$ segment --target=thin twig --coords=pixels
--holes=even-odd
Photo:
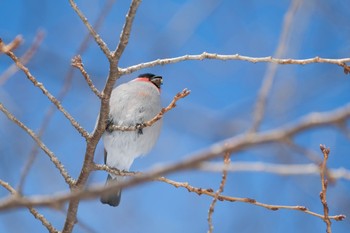
[[[29,206],[27,207],[31,214],[43,224],[47,229],[50,233],[58,233],[59,231],[53,227],[51,223],[41,214],[34,208]],[[19,194],[11,185],[7,183],[0,179],[0,185],[4,187],[6,189],[13,195],[18,196]]]
[[[261,123],[263,119],[267,101],[269,93],[270,93],[274,80],[276,76],[277,68],[278,67],[276,63],[269,63],[261,86],[259,92],[258,90],[258,95],[255,107],[253,114],[253,121],[252,126],[249,132],[254,132],[258,130]],[[284,17],[284,21],[277,49],[276,50],[274,56],[279,58],[284,56],[287,46],[287,42],[289,38],[293,20],[301,2],[300,0],[293,0],[290,4],[289,8]]]
[[[282,65],[291,65],[289,64],[303,65],[315,63],[324,63],[338,65],[344,68],[347,67],[346,63],[350,62],[350,58],[343,58],[335,59],[318,57],[303,59],[295,59],[289,58],[285,59],[275,58],[271,56],[263,57],[253,57],[236,54],[227,55],[221,54],[203,52],[202,54],[194,55],[185,55],[177,57],[171,58],[158,59],[153,61],[142,63],[124,68],[120,68],[120,73],[123,75],[132,73],[142,69],[163,65],[172,64],[184,61],[193,60],[202,60],[207,59],[224,60],[222,61],[231,60],[238,60],[245,61],[253,63],[267,62],[272,63],[276,63]]]
[[[223,168],[226,167],[228,172],[234,173],[235,172],[255,172],[260,173],[262,172],[276,174],[282,176],[287,176],[320,175],[320,166],[312,163],[306,164],[276,164],[261,162],[252,162],[234,161],[236,162],[226,166],[219,162],[203,162],[196,167],[202,171],[213,172],[222,172]],[[327,176],[335,180],[341,179],[350,180],[350,170],[343,168],[338,168],[336,169],[328,169],[328,173]]]
[[[210,205],[208,213],[208,224],[209,226],[208,233],[212,233],[213,231],[212,214],[213,216],[215,206],[218,199],[221,194],[224,190],[224,187],[226,183],[227,177],[227,167],[230,163],[230,153],[226,152],[224,156],[224,166],[222,172],[222,177],[219,188],[215,193],[215,195]]]
[[[74,180],[72,179],[59,160],[54,154],[53,152],[49,150],[45,144],[39,139],[35,133],[20,121],[4,107],[2,103],[0,103],[0,109],[7,117],[10,120],[16,124],[32,137],[32,138],[43,151],[48,155],[50,159],[59,171],[64,179],[65,179],[66,183],[70,186],[74,184]]]
[[[85,79],[90,88],[94,93],[95,95],[101,99],[102,97],[101,93],[97,90],[89,76],[87,72],[85,71],[84,66],[82,62],[81,56],[79,54],[72,59],[71,64],[74,68],[75,67],[80,70],[81,73]]]
[[[84,15],[80,10],[77,5],[73,0],[69,0],[70,4],[74,11],[75,11],[82,21],[87,28],[97,44],[98,44],[100,48],[106,56],[108,58],[112,57],[111,56],[110,51],[108,47],[104,41],[103,41],[99,35],[95,30],[91,24],[89,23],[87,19]]]
[[[0,54],[3,53],[5,54],[18,48],[23,41],[23,39],[21,35],[17,35],[10,43],[6,44],[3,42],[1,38],[0,39]]]
[[[320,147],[321,150],[323,154],[324,159],[320,167],[321,184],[322,188],[320,195],[321,202],[323,206],[324,214],[323,219],[326,224],[327,227],[326,230],[327,233],[331,233],[332,232],[331,227],[331,223],[329,215],[329,210],[326,198],[327,188],[328,182],[326,178],[325,178],[327,162],[330,151],[330,149],[326,147],[327,146],[321,144]]]
[[[88,138],[89,134],[85,129],[81,127],[77,121],[65,110],[59,100],[52,95],[45,87],[42,83],[38,82],[34,76],[32,75],[27,67],[23,65],[19,58],[11,51],[7,51],[6,54],[7,55],[14,61],[18,68],[22,70],[30,81],[43,92],[43,93],[65,116],[77,130],[84,138]]]
[[[43,40],[45,35],[44,31],[40,30],[39,30],[36,35],[31,45],[27,51],[21,56],[20,60],[24,65],[27,64],[38,49],[40,45]],[[12,76],[19,70],[17,66],[14,64],[13,64],[7,68],[0,76],[0,86],[2,85]]]
[[[163,117],[165,113],[176,107],[176,103],[178,100],[187,96],[190,94],[190,90],[184,89],[184,90],[176,94],[171,102],[167,107],[163,108],[162,109],[157,115],[150,120],[139,125],[131,126],[110,125],[108,125],[107,131],[135,131],[143,128],[152,126],[152,125]]]
[[[134,18],[135,18],[136,12],[141,2],[141,0],[132,0],[132,1],[129,8],[122,31],[120,35],[120,39],[118,44],[117,47],[113,53],[113,55],[114,59],[119,60],[126,47],[128,43]]]

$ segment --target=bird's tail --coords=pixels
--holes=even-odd
[[[109,193],[103,194],[102,195],[100,199],[100,200],[103,204],[107,204],[115,207],[119,205],[121,198],[121,189],[118,189],[117,191],[113,193]],[[118,182],[118,178],[119,179],[122,177],[117,177],[113,178],[108,174],[108,176],[106,182],[106,186]]]

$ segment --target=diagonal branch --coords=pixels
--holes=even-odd
[[[80,70],[81,73],[85,79],[90,88],[96,96],[100,98],[101,100],[102,96],[101,94],[94,85],[87,72],[85,71],[84,66],[82,62],[81,56],[79,54],[72,59],[71,64],[72,66]]]
[[[38,49],[40,45],[43,40],[45,35],[44,31],[40,30],[39,30],[36,35],[29,49],[22,55],[20,59],[23,65],[27,64]],[[7,68],[0,76],[0,86],[2,85],[12,76],[18,71],[18,67],[14,64],[13,64]],[[11,50],[9,51],[14,51],[12,50]]]
[[[111,56],[110,51],[106,44],[88,21],[86,17],[84,15],[80,10],[74,0],[69,0],[70,4],[73,9],[77,14],[80,18],[89,31],[92,36],[95,40],[95,41],[106,56],[109,59]]]
[[[25,131],[28,135],[32,137],[32,138],[44,152],[48,155],[50,159],[59,171],[67,184],[71,187],[74,183],[74,180],[72,179],[59,160],[54,154],[53,152],[49,150],[44,143],[40,140],[35,133],[20,121],[5,108],[1,102],[0,105],[0,111],[1,111],[6,115],[8,119],[12,121]]]
[[[43,93],[64,115],[71,123],[84,138],[88,138],[89,134],[85,129],[81,127],[77,121],[65,110],[59,100],[52,95],[45,87],[42,83],[38,82],[34,76],[30,73],[29,69],[25,66],[23,64],[17,56],[11,51],[7,51],[6,54],[7,55],[14,61],[18,68],[22,70],[30,81],[43,92]]]
[[[127,45],[129,40],[131,29],[138,7],[141,2],[141,0],[132,0],[131,4],[130,5],[129,10],[126,16],[125,23],[123,27],[122,31],[120,35],[120,39],[116,49],[113,53],[113,57],[117,60],[119,60]]]
[[[66,201],[74,199],[91,199],[104,193],[113,190],[108,186],[94,186],[84,190],[79,190],[72,192],[56,195],[38,196],[34,196],[30,198],[16,196],[0,202],[0,209],[9,209],[17,207],[36,206],[46,206],[55,208],[62,205]],[[274,211],[285,209],[299,211],[309,214],[316,217],[323,218],[323,215],[313,212],[302,206],[271,205],[269,204],[258,202],[257,200],[250,198],[246,198],[227,196],[220,194],[216,198],[221,201],[236,202],[241,202],[258,206]],[[217,194],[210,188],[200,188],[192,186],[186,182],[177,182],[164,177],[156,177],[152,179],[155,180],[167,183],[177,188],[181,187],[186,189],[190,192],[197,193],[195,194],[209,196],[214,198]],[[94,168],[98,170],[104,170],[117,175],[138,177],[144,175],[144,174],[137,172],[122,172],[104,165],[95,164]],[[345,215],[336,215],[328,217],[337,221],[341,221],[345,219]]]
[[[27,207],[31,214],[43,224],[47,229],[50,233],[59,233],[59,231],[53,227],[51,223],[44,217],[45,216],[41,214],[34,208],[29,206]],[[19,194],[12,186],[0,179],[0,185],[4,187],[6,189],[13,195],[17,196]]]

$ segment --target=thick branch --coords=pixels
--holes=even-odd
[[[62,205],[65,202],[72,199],[91,199],[101,195],[101,194],[113,190],[108,186],[95,186],[88,189],[76,191],[53,196],[35,196],[30,198],[18,197],[14,197],[0,202],[0,209],[6,209],[27,206],[47,206],[55,208]],[[251,204],[275,211],[282,209],[301,211],[306,213],[323,219],[323,215],[313,212],[302,206],[271,205],[259,202],[251,198],[244,198],[221,195],[221,194],[216,197],[219,201],[239,202],[243,202],[249,204]],[[197,193],[195,194],[209,196],[214,198],[216,194],[211,188],[207,189],[203,188],[194,187],[185,182],[177,182],[164,177],[157,177],[152,180],[156,180],[167,183],[177,188],[181,187],[186,189],[190,192]],[[95,165],[94,169],[103,170],[117,175],[128,176],[133,176],[134,179],[145,174],[132,172],[122,172],[104,165]],[[336,215],[328,217],[337,221],[345,220],[345,215]]]

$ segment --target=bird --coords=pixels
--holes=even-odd
[[[102,136],[104,147],[104,161],[107,166],[118,169],[120,171],[129,171],[134,159],[148,153],[154,146],[157,141],[160,134],[162,123],[162,118],[149,127],[140,127],[134,131],[108,130],[108,126],[112,125],[123,126],[139,126],[155,117],[162,109],[160,96],[163,77],[150,73],[140,74],[136,79],[120,85],[113,89],[109,103],[110,109],[106,129]],[[122,190],[120,189],[115,192],[102,194],[100,200],[103,204],[107,204],[114,207],[120,204]],[[123,181],[124,177],[109,173],[105,185],[109,185]]]

